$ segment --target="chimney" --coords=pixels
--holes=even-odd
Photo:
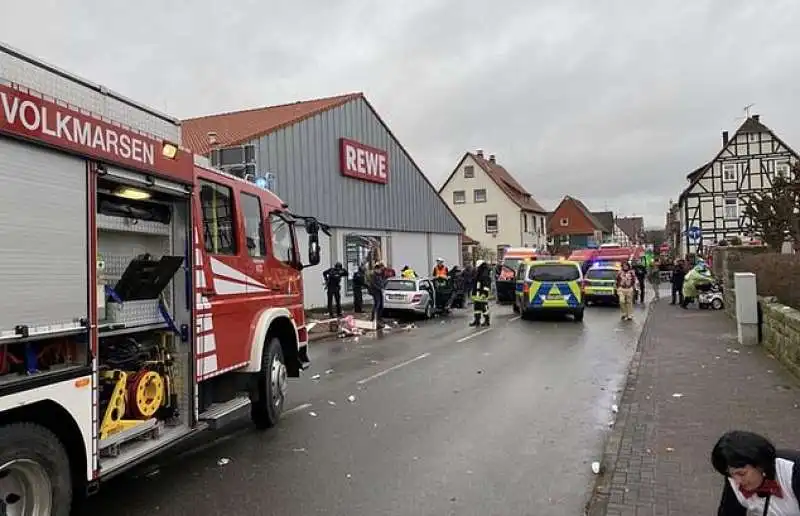
[[[216,145],[217,143],[217,133],[213,131],[209,131],[207,134],[208,144],[212,146]]]
[[[483,158],[484,154],[482,149],[478,149],[476,152],[476,153],[479,158]]]
[[[493,154],[489,156],[489,160],[491,163],[495,163],[496,161],[496,156]]]
[[[754,115],[752,115],[752,119],[756,122],[760,122],[760,115],[756,114]]]
[[[722,135],[723,146],[726,146],[728,144],[729,140],[729,135],[728,131],[724,131],[723,130]]]

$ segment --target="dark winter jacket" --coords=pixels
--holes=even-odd
[[[329,290],[340,290],[341,286],[341,280],[347,276],[347,271],[343,267],[337,268],[338,267],[333,267],[328,269],[323,272],[323,278],[325,282],[326,288]]]
[[[491,287],[492,275],[491,269],[485,263],[476,268],[474,282],[472,288],[472,295],[478,295],[486,287]]]
[[[367,288],[370,294],[374,296],[378,296],[382,295],[383,290],[385,287],[387,279],[385,273],[385,269],[375,269],[369,276]]]
[[[684,268],[680,264],[676,264],[673,269],[671,281],[673,285],[679,286],[683,285],[686,272]]]

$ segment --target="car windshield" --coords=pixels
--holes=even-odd
[[[410,292],[417,291],[417,284],[415,281],[405,280],[388,280],[386,283],[385,290],[399,291],[403,291]]]
[[[592,280],[615,280],[617,275],[617,271],[612,269],[590,269],[587,273],[586,278]]]
[[[502,265],[505,267],[507,267],[513,271],[516,271],[520,263],[522,263],[523,259],[521,258],[507,258],[503,260]]]
[[[574,265],[549,264],[547,265],[531,266],[529,274],[529,279],[533,281],[573,281],[579,279],[580,275],[579,269]]]

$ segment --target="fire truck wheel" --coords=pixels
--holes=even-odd
[[[58,438],[51,432],[42,426],[28,423],[17,423],[0,428],[0,514],[50,514],[56,516],[68,516],[71,510],[72,496],[72,482],[68,457]]]
[[[275,426],[279,420],[284,406],[288,385],[286,368],[280,340],[274,336],[269,341],[267,346],[263,350],[261,370],[257,384],[257,392],[251,405],[251,418],[258,429],[266,429]]]

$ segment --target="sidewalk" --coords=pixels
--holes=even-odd
[[[723,481],[710,465],[710,452],[719,435],[730,429],[745,429],[763,433],[781,447],[800,448],[800,396],[800,384],[760,347],[741,347],[736,340],[736,324],[721,311],[682,310],[663,299],[652,305],[630,368],[617,419],[606,447],[602,474],[587,513],[592,516],[653,515],[715,515]]]

